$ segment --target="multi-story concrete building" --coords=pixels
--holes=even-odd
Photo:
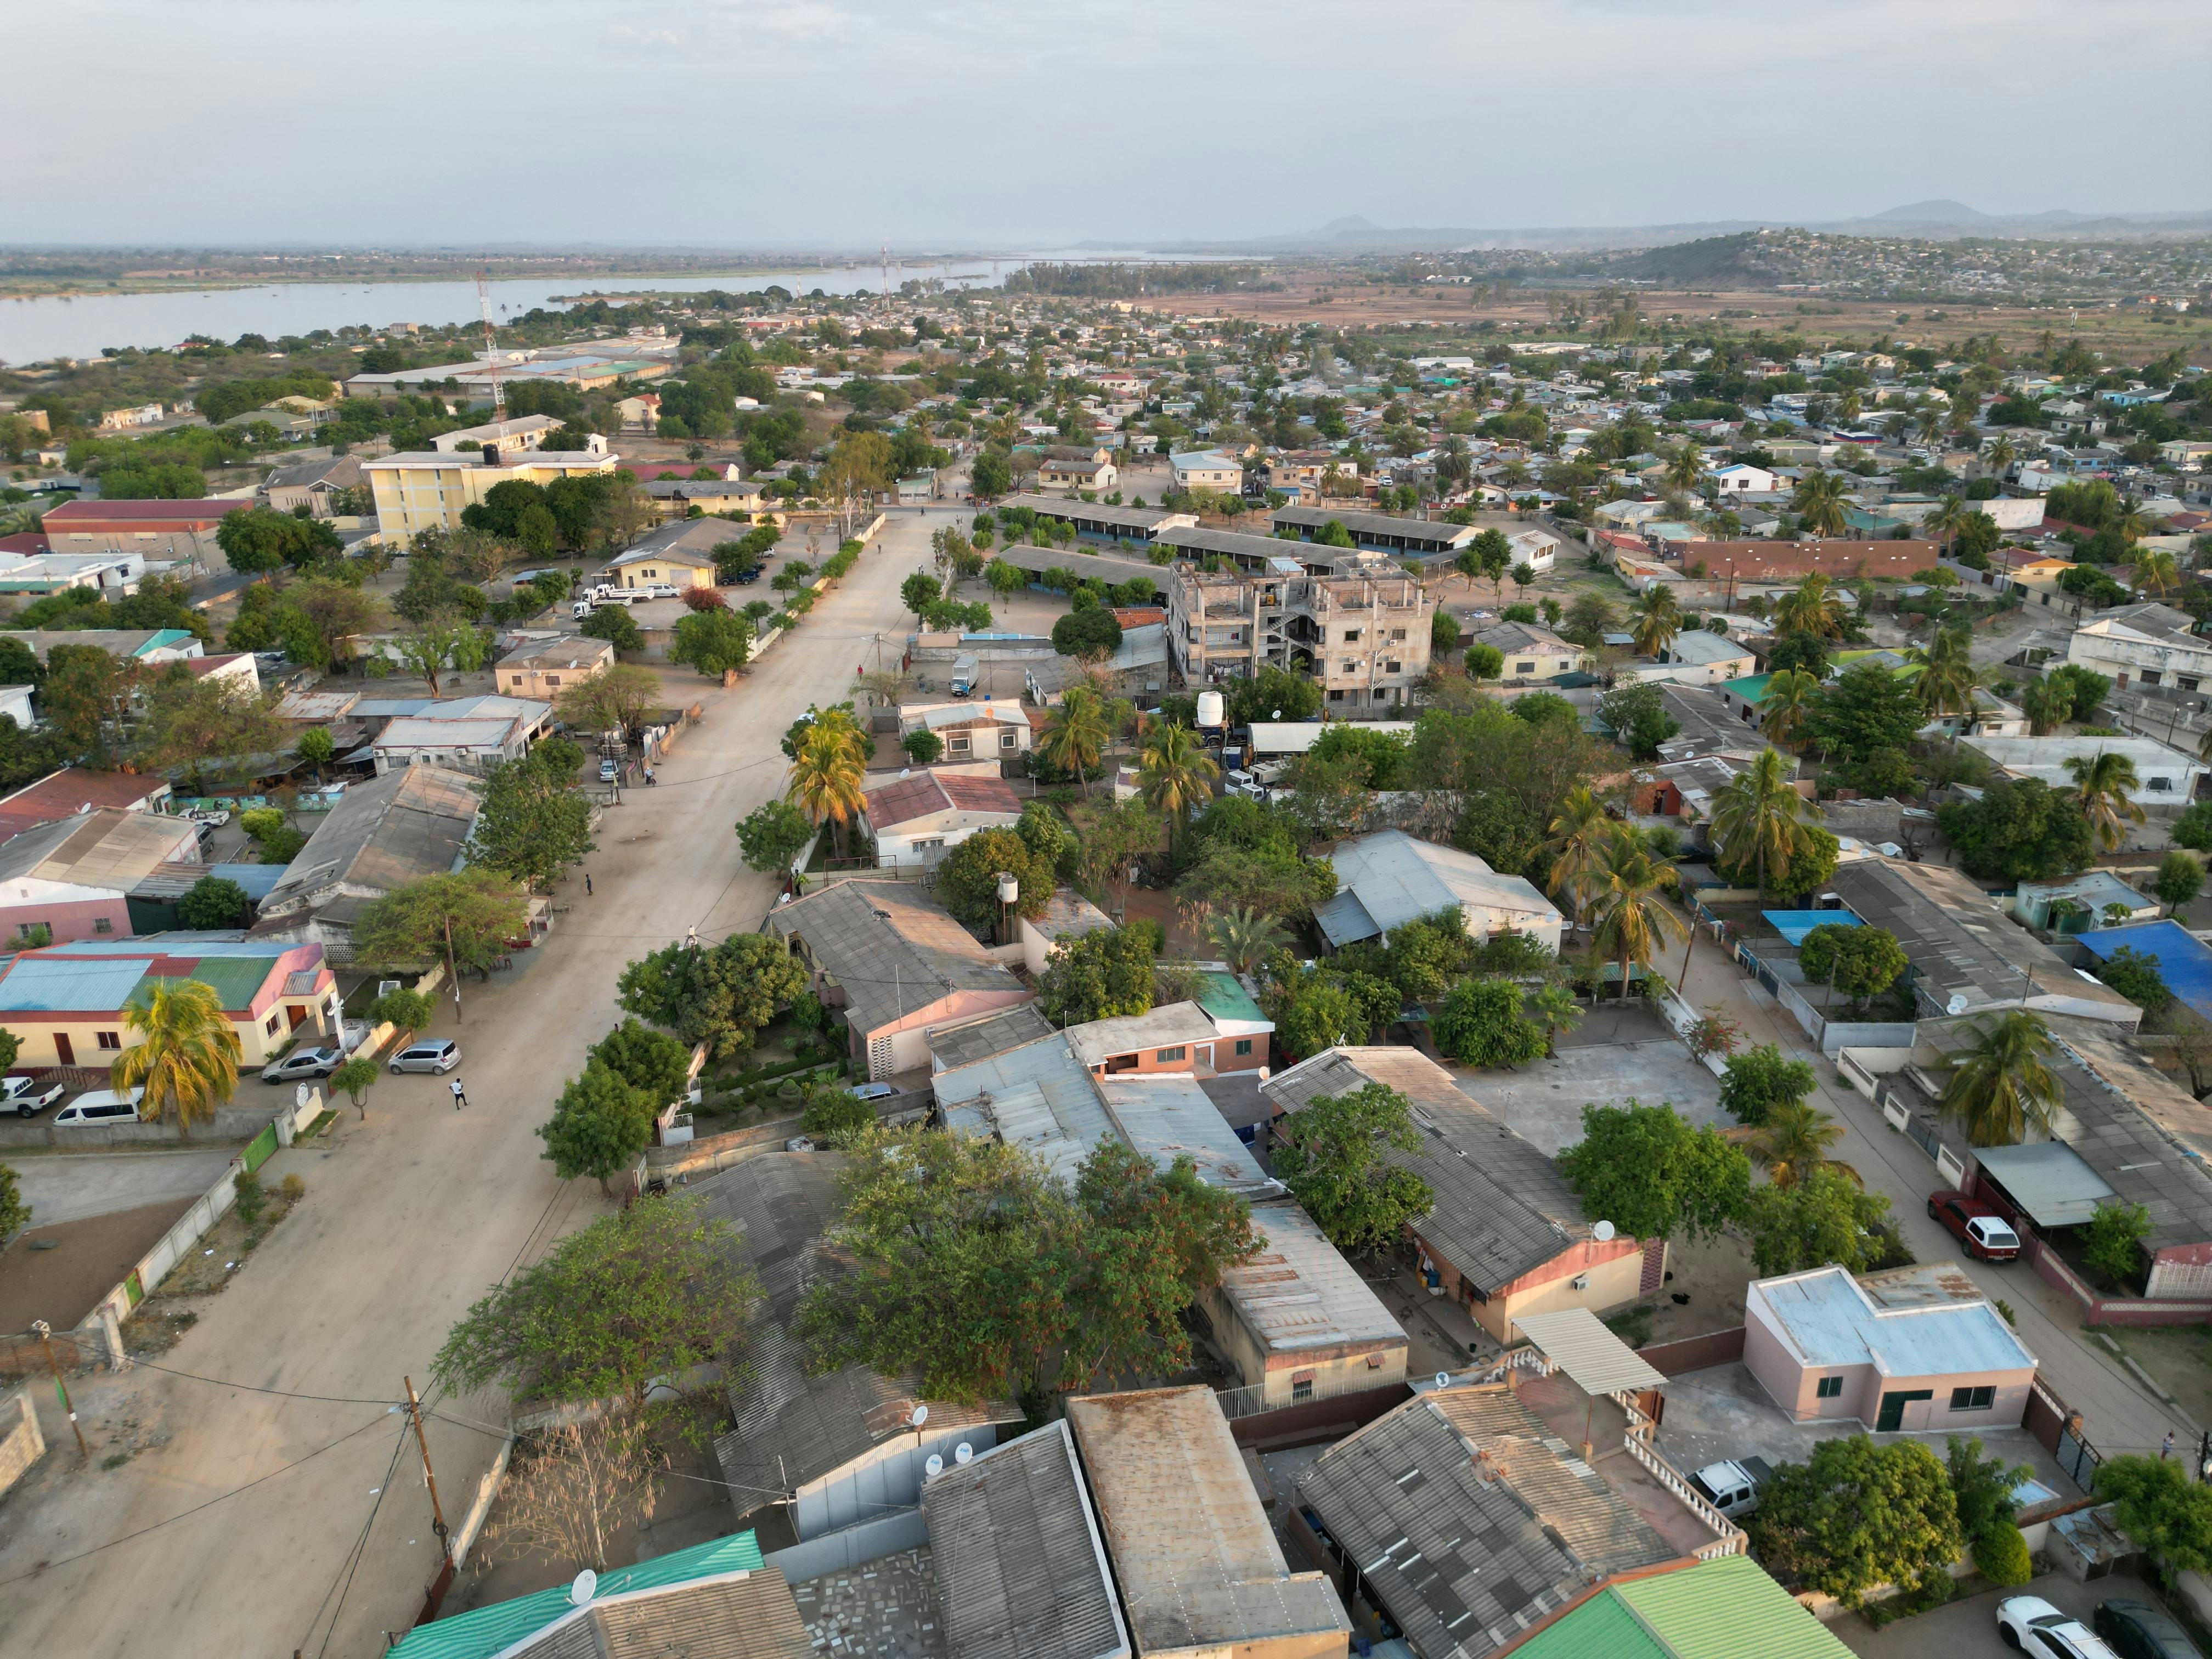
[[[1403,702],[1430,666],[1434,603],[1415,581],[1378,556],[1372,573],[1316,577],[1287,557],[1262,572],[1207,574],[1186,563],[1175,566],[1170,585],[1170,652],[1176,671],[1193,686],[1255,676],[1264,664],[1308,675],[1322,684],[1328,703],[1343,712]]]
[[[365,463],[362,470],[372,489],[380,531],[387,542],[404,541],[427,529],[459,529],[463,509],[483,501],[494,485],[514,479],[544,485],[564,477],[607,474],[616,471],[619,459],[612,453],[523,447],[501,463],[498,451],[447,453],[437,450],[395,453]]]

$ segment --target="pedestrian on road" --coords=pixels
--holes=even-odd
[[[649,787],[657,787],[657,779],[652,768],[648,766],[644,769],[645,781]]]
[[[2172,1453],[2175,1443],[2175,1435],[2170,1430],[2165,1434],[2160,1450],[2160,1458],[2161,1462],[2168,1460]]]
[[[457,1076],[450,1082],[449,1086],[455,1103],[455,1110],[459,1111],[466,1103],[464,1085]]]
[[[585,877],[587,896],[592,896],[593,891],[592,880],[589,872],[585,872]]]

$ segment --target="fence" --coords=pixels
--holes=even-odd
[[[8,1426],[0,1433],[0,1494],[4,1494],[43,1455],[46,1443],[27,1388],[19,1389],[5,1403],[0,1403],[0,1421]]]
[[[1748,1547],[1746,1534],[1650,1443],[1657,1425],[1638,1407],[1634,1393],[1620,1389],[1608,1396],[1624,1411],[1626,1425],[1623,1448],[1717,1535],[1716,1541],[1693,1552],[1698,1560],[1706,1560],[1744,1553]]]
[[[1314,1404],[1349,1395],[1378,1393],[1391,1389],[1402,1389],[1402,1384],[1388,1384],[1381,1390],[1357,1372],[1325,1379],[1316,1379],[1310,1392],[1297,1395],[1289,1404],[1296,1407]],[[1224,1417],[1232,1421],[1287,1407],[1279,1406],[1271,1407],[1266,1400],[1264,1382],[1215,1391]]]
[[[1744,1350],[1747,1328],[1739,1326],[1731,1329],[1639,1348],[1637,1354],[1664,1376],[1671,1376],[1741,1360]]]
[[[2212,1301],[2199,1299],[2104,1297],[2091,1288],[2043,1239],[2030,1231],[2026,1239],[2027,1251],[2034,1271],[2045,1282],[2069,1293],[2083,1310],[2084,1323],[2148,1327],[2203,1323],[2212,1315]]]
[[[801,1116],[793,1115],[742,1129],[670,1146],[648,1148],[645,1155],[645,1170],[648,1178],[692,1177],[711,1174],[769,1152],[781,1150],[788,1139],[801,1133]]]

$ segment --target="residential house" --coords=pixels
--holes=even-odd
[[[261,504],[288,514],[304,506],[315,520],[338,517],[339,496],[359,487],[362,483],[362,464],[358,457],[345,455],[280,467],[262,482],[258,493]]]
[[[1531,936],[1556,955],[1565,921],[1553,902],[1523,878],[1498,875],[1480,857],[1449,846],[1419,840],[1395,828],[1339,842],[1330,855],[1337,873],[1338,893],[1316,910],[1316,921],[1333,949],[1385,934],[1401,923],[1454,908],[1462,914],[1469,936],[1480,942],[1506,933]]]
[[[398,768],[423,763],[482,772],[501,763],[519,759],[552,719],[549,703],[494,695],[430,702],[413,713],[392,720],[371,743],[373,762],[380,776]]]
[[[140,558],[198,559],[203,568],[219,571],[228,568],[213,534],[225,515],[252,507],[251,501],[227,497],[185,500],[70,500],[46,511],[40,523],[53,553],[72,555],[135,554]]]
[[[1282,760],[1308,753],[1329,728],[1328,724],[1318,719],[1307,721],[1255,721],[1248,728],[1252,756],[1255,763]],[[1360,722],[1360,731],[1407,738],[1418,728],[1414,721],[1374,720]]]
[[[1322,1573],[1291,1571],[1212,1391],[1200,1386],[1072,1397],[1064,1408],[1085,1470],[1139,1659],[1346,1659],[1351,1627],[1334,1592]]]
[[[822,887],[769,913],[762,930],[783,942],[810,969],[810,988],[844,1017],[849,1051],[856,1062],[865,1060],[867,1080],[882,1080],[928,1066],[928,1028],[951,1024],[1031,1000],[1032,992],[996,956],[913,883],[847,880]]]
[[[650,433],[656,428],[661,399],[658,393],[641,392],[617,401],[616,409],[624,430]]]
[[[1221,494],[1240,494],[1243,487],[1243,470],[1240,462],[1230,457],[1210,452],[1178,452],[1170,456],[1175,488],[1180,491],[1204,489]]]
[[[1269,521],[1278,532],[1286,529],[1295,532],[1301,541],[1316,543],[1332,523],[1341,526],[1360,549],[1431,561],[1448,562],[1480,533],[1476,526],[1376,513],[1342,512],[1316,507],[1285,506],[1272,512]]]
[[[102,807],[128,811],[151,811],[172,798],[168,781],[142,774],[93,771],[70,765],[0,799],[0,837],[11,836],[33,827]]]
[[[1595,659],[1587,649],[1565,641],[1541,625],[1518,622],[1497,622],[1474,630],[1468,638],[1469,644],[1486,644],[1498,650],[1504,659],[1503,678],[1508,684],[1589,672]]]
[[[471,774],[430,763],[406,766],[347,788],[258,905],[252,937],[316,944],[338,966],[355,961],[353,927],[365,908],[393,890],[428,876],[447,874],[459,868],[482,802]]]
[[[1022,917],[1019,927],[1025,966],[1032,975],[1041,975],[1064,943],[1095,932],[1109,931],[1115,925],[1111,919],[1080,894],[1066,889],[1057,889],[1042,917]]]
[[[1176,672],[1193,684],[1218,684],[1270,665],[1316,678],[1328,705],[1367,709],[1407,702],[1430,667],[1435,602],[1412,577],[1401,574],[1335,577],[1310,575],[1291,561],[1278,559],[1265,574],[1206,574],[1185,562],[1175,566],[1170,584],[1167,645]]]
[[[1719,497],[1729,497],[1748,493],[1763,495],[1776,490],[1780,483],[1778,474],[1748,463],[1733,462],[1710,471],[1706,476]]]
[[[2159,902],[2132,887],[2110,871],[2092,869],[2072,877],[2043,882],[2021,881],[2014,896],[2010,911],[2027,927],[2068,934],[2083,933],[2090,930],[2132,932],[2128,924],[2155,921],[2162,910]],[[2118,922],[2108,919],[2107,914],[2117,904],[2124,914]],[[2174,931],[2194,943],[2193,938],[2174,926]],[[2116,945],[2128,941],[2118,937],[2106,942]]]
[[[462,452],[438,449],[395,453],[364,462],[362,470],[372,493],[380,532],[388,543],[403,544],[423,530],[459,530],[465,507],[481,503],[494,486],[512,480],[544,485],[563,477],[605,476],[617,470],[618,456],[589,450],[551,451],[524,445],[510,453],[496,449]],[[442,435],[458,440],[459,432]]]
[[[2150,603],[2116,607],[2084,621],[2075,631],[2067,648],[2067,660],[2109,677],[2118,685],[2171,686],[2185,692],[2197,692],[2212,676],[2212,641],[2194,632],[2194,620],[2185,612],[2164,605]]]
[[[8,636],[25,645],[42,664],[47,662],[54,646],[90,647],[102,650],[118,659],[150,666],[201,659],[204,648],[198,636],[184,629],[27,629],[11,632]]]
[[[929,1459],[952,1463],[957,1448],[988,1450],[1003,1425],[1021,1421],[1020,1409],[996,1401],[968,1405],[924,1396],[916,1378],[886,1375],[860,1363],[811,1376],[804,1344],[793,1328],[807,1291],[836,1274],[825,1236],[839,1213],[837,1180],[846,1160],[837,1152],[769,1152],[691,1184],[689,1193],[703,1216],[741,1230],[738,1249],[761,1286],[746,1344],[746,1361],[726,1386],[733,1427],[716,1438],[714,1450],[736,1517],[741,1522],[766,1508],[781,1507],[801,1541],[914,1504],[920,1498]]]
[[[761,513],[768,504],[757,483],[723,479],[654,479],[640,483],[641,490],[664,516],[680,520],[699,515],[751,514]],[[725,539],[737,539],[736,534],[726,534]]]
[[[1655,657],[1638,657],[1614,668],[1615,683],[1646,684],[1663,682],[1696,685],[1716,685],[1751,675],[1758,662],[1753,652],[1742,642],[1703,629],[1683,630]]]
[[[565,424],[559,417],[543,414],[505,418],[446,432],[432,438],[432,449],[442,453],[483,453],[489,459],[539,449],[548,436]],[[604,437],[592,433],[587,453],[603,453],[606,447]]]
[[[336,982],[320,945],[188,933],[161,935],[143,940],[85,939],[46,949],[23,951],[0,969],[0,1026],[19,1040],[17,1067],[103,1067],[143,1037],[123,1018],[122,1009],[154,981],[189,978],[213,986],[240,1045],[240,1069],[260,1066],[298,1033],[307,1038],[336,1035],[341,1010]]]
[[[203,871],[198,823],[166,814],[102,808],[27,829],[0,844],[0,939],[20,944],[42,927],[50,944],[134,933],[127,897],[140,881],[157,872],[183,870],[196,875]]]
[[[1116,489],[1119,472],[1112,462],[1087,456],[1081,458],[1048,457],[1038,466],[1037,483],[1041,489],[1091,489],[1103,494]]]
[[[1210,988],[1231,1012],[1219,1019],[1198,1000],[1160,1005],[1141,1015],[1104,1019],[1067,1027],[1068,1040],[1079,1061],[1096,1076],[1249,1070],[1266,1066],[1273,1025],[1230,975],[1216,974],[1208,978],[1225,981],[1229,989]]]
[[[1220,1281],[1205,1291],[1193,1313],[1203,1334],[1235,1369],[1256,1409],[1273,1410],[1405,1382],[1408,1349],[1405,1330],[1369,1285],[1297,1203],[1285,1200],[1258,1205],[1250,1212],[1259,1253],[1223,1273]]]
[[[878,867],[888,869],[933,869],[950,852],[981,830],[1012,828],[1020,820],[1024,805],[1004,779],[925,769],[880,782],[865,793],[861,821],[870,840],[874,843]]]
[[[680,590],[715,586],[718,568],[712,548],[718,543],[737,539],[732,526],[722,520],[678,521],[647,533],[629,550],[609,562],[605,578],[626,591],[666,585]]]
[[[1534,574],[1546,574],[1554,569],[1560,538],[1543,530],[1531,527],[1510,532],[1507,537],[1513,565],[1527,564]]]
[[[594,677],[615,662],[614,648],[609,641],[580,635],[564,635],[521,643],[498,661],[495,670],[495,683],[512,698],[550,703],[556,702],[562,690]]]
[[[28,731],[39,725],[33,704],[35,688],[28,685],[0,686],[0,714],[12,721],[18,731]]]
[[[1260,1091],[1275,1109],[1269,1133],[1274,1139],[1296,1139],[1297,1114],[1322,1097],[1339,1098],[1376,1083],[1406,1097],[1425,1139],[1420,1149],[1387,1153],[1391,1163],[1422,1176],[1435,1193],[1434,1206],[1407,1229],[1419,1270],[1430,1289],[1458,1304],[1500,1345],[1519,1340],[1521,1318],[1572,1308],[1600,1313],[1658,1291],[1665,1278],[1666,1241],[1638,1241],[1593,1225],[1552,1159],[1460,1090],[1450,1073],[1416,1048],[1392,1046],[1333,1048],[1266,1080]]]
[[[902,738],[924,730],[936,735],[944,745],[943,758],[949,764],[957,765],[1028,752],[1032,746],[1033,731],[1029,714],[1018,701],[987,698],[980,702],[959,702],[931,705],[903,705],[898,713]]]
[[[1159,509],[1083,502],[1079,501],[1024,494],[1006,497],[1000,505],[1001,512],[1011,509],[1031,513],[1038,519],[1069,526],[1081,541],[1149,544],[1162,529],[1197,526],[1196,515]]]
[[[1966,746],[1984,755],[2001,775],[2014,780],[2033,778],[2061,790],[2075,787],[2069,762],[2091,760],[2101,754],[2122,755],[2132,764],[2138,782],[2124,793],[2136,805],[2179,812],[2193,800],[2201,781],[2212,769],[2196,757],[2150,737],[2099,737],[2060,733],[2043,737],[1973,735],[1961,738]]]
[[[118,431],[156,424],[163,418],[164,406],[158,401],[143,404],[105,410],[99,416],[98,429],[101,431]]]
[[[1595,1595],[1577,1601],[1510,1650],[1516,1659],[1711,1659],[1717,1653],[1747,1659],[1849,1659],[1850,1650],[1817,1617],[1746,1555],[1722,1555],[1650,1575],[1616,1578]]]

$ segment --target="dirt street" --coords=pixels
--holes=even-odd
[[[461,1043],[469,1107],[454,1111],[443,1078],[386,1075],[370,1096],[367,1122],[347,1121],[325,1150],[289,1149],[270,1162],[264,1179],[301,1175],[307,1195],[161,1362],[77,1387],[94,1457],[82,1466],[50,1390],[34,1390],[52,1451],[0,1510],[0,1655],[331,1655],[368,1659],[411,1623],[438,1555],[413,1438],[392,1409],[409,1374],[420,1389],[449,1324],[502,1275],[604,1207],[592,1183],[557,1184],[533,1132],[589,1043],[616,1021],[615,979],[626,961],[699,928],[709,939],[757,925],[770,898],[770,884],[741,865],[733,823],[782,787],[781,731],[811,703],[842,700],[880,632],[903,636],[897,582],[927,556],[927,534],[952,515],[941,507],[925,518],[903,511],[804,626],[729,692],[675,670],[672,685],[706,713],[660,769],[657,788],[632,790],[607,816],[589,866],[597,892],[568,881],[552,937],[487,986],[465,983],[461,1018],[446,1004],[432,1033]],[[440,1417],[428,1435],[445,1514],[457,1524],[498,1443],[492,1435]],[[504,1402],[483,1397],[438,1403],[455,1418],[497,1421]]]

